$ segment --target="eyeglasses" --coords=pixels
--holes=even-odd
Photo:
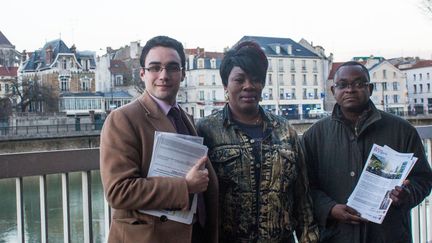
[[[180,65],[176,64],[169,64],[165,66],[159,65],[154,65],[147,67],[142,68],[154,74],[162,72],[163,69],[165,69],[167,73],[175,73],[179,72],[183,69]]]
[[[362,89],[368,86],[369,86],[370,83],[361,81],[355,81],[351,83],[345,82],[336,83],[335,82],[334,87],[340,90],[343,90],[349,88],[347,87],[351,87],[351,89]]]

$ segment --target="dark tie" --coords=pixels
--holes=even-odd
[[[190,133],[181,117],[181,115],[179,109],[172,107],[168,113],[169,116],[173,119],[176,129],[177,133],[182,134],[190,135]],[[198,221],[200,225],[204,228],[206,219],[206,215],[205,204],[204,200],[203,193],[198,193],[197,208]]]
[[[181,116],[179,109],[172,107],[168,113],[169,116],[173,119],[174,123],[177,133],[189,135],[190,134],[188,129],[182,119]]]

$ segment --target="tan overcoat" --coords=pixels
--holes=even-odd
[[[146,178],[151,158],[155,131],[175,132],[174,126],[150,96],[145,92],[138,99],[111,112],[106,120],[101,133],[100,156],[100,168],[102,181],[106,198],[113,210],[108,242],[149,242],[153,243],[186,242],[191,242],[192,226],[185,224],[152,216],[137,211],[141,209],[186,209],[189,204],[189,198],[186,181],[182,178],[156,177]],[[206,166],[209,172],[209,183],[208,188],[204,195],[206,206],[206,242],[217,242],[217,217],[218,185],[216,176],[211,164],[207,162]],[[182,110],[182,115],[190,131],[196,135],[193,119]]]

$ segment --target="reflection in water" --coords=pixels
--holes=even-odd
[[[26,242],[40,242],[41,231],[40,222],[39,183],[39,177],[27,177],[23,180],[25,239]],[[0,193],[1,197],[0,204],[0,242],[16,242],[17,240],[15,179],[2,179],[0,182]],[[61,189],[61,175],[47,175],[47,200],[48,234],[49,242],[63,242],[62,192]],[[83,242],[83,220],[82,197],[81,172],[69,173],[70,229],[71,242]],[[91,173],[92,183],[92,196],[93,239],[94,242],[105,242],[104,222],[103,193],[101,184],[99,171],[94,171]]]

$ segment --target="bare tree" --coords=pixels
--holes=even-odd
[[[431,17],[432,19],[432,0],[421,0],[420,5],[421,10],[427,15]]]
[[[59,100],[58,95],[53,88],[43,84],[40,84],[39,80],[26,79],[19,82],[17,80],[12,83],[13,92],[10,94],[10,98],[14,98],[18,101],[16,109],[20,112],[24,112],[28,111],[33,112],[54,112],[58,111],[58,102]]]

